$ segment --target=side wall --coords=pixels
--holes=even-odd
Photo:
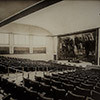
[[[7,44],[0,44],[1,47],[4,46],[10,47],[10,54],[4,55],[3,56],[15,57],[20,58],[26,58],[34,60],[53,60],[53,36],[52,38],[51,33],[46,30],[39,27],[26,25],[16,24],[10,24],[1,28],[0,29],[0,33],[3,34],[8,34],[9,36],[9,43]],[[13,54],[13,48],[15,47],[29,47],[30,49],[30,54]],[[46,53],[34,54],[33,53],[33,48],[35,47],[46,47]],[[16,43],[15,43],[14,39],[14,35],[18,35],[20,36],[21,34],[22,40],[17,37],[16,39]],[[23,36],[28,36],[29,38],[29,39],[25,41],[25,39],[23,39]],[[23,42],[21,43],[25,43],[25,44],[21,44],[19,41],[19,40]],[[35,39],[37,38],[40,37],[40,41],[39,39]],[[30,43],[26,43],[27,41]],[[15,44],[17,43],[19,43],[19,44]],[[42,40],[41,38],[42,36]],[[34,43],[35,41],[35,45]],[[46,40],[43,40],[44,39]]]

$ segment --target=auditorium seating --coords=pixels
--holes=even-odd
[[[63,82],[67,84],[69,83],[69,80],[66,78],[60,78],[61,82]]]
[[[100,87],[100,83],[97,82],[97,84],[96,84],[98,87]],[[100,82],[100,81],[99,81]]]
[[[67,93],[69,91],[67,90],[72,91],[74,90],[74,85],[70,84],[62,83],[63,88],[66,90]]]
[[[61,88],[61,84],[62,85],[60,81],[51,80],[51,84],[52,86],[56,86],[57,88]]]
[[[84,83],[82,81],[81,86],[83,88],[84,88],[92,90],[93,89],[93,85]]]
[[[66,100],[85,100],[85,96],[78,95],[73,93],[70,91],[68,91],[68,93],[66,97]]]
[[[40,83],[37,81],[33,81],[29,79],[25,79],[24,77],[24,82],[25,84],[24,85],[29,88],[31,88],[31,90],[35,91],[39,91],[40,89]]]
[[[10,100],[11,94],[9,94],[5,96],[1,99],[4,100]]]
[[[48,85],[51,85],[51,80],[48,78],[43,78],[43,82]]]
[[[95,98],[95,95],[99,96],[100,95],[96,94],[97,91],[97,93],[99,92],[100,84],[100,79],[99,75],[100,75],[99,71],[95,72],[92,70],[81,70],[80,72],[76,71],[77,72],[62,73],[62,75],[56,74],[58,73],[54,73],[50,75],[48,75],[44,74],[44,78],[40,77],[42,78],[36,76],[37,78],[35,78],[37,83],[38,80],[37,86],[39,83],[39,85],[41,89],[42,90],[37,92],[43,93],[46,95],[43,95],[49,98],[54,98],[54,100],[58,100],[56,99],[58,98],[62,100],[94,100],[92,99],[97,100],[99,99]],[[95,78],[95,81],[92,79]],[[40,79],[37,79],[38,77]],[[93,91],[95,90],[96,92]],[[62,93],[64,94],[59,94]],[[58,94],[60,95],[55,95]],[[94,75],[95,73],[95,77]],[[47,91],[47,95],[46,93]],[[72,99],[73,98],[75,99]]]
[[[43,79],[39,76],[35,76],[35,80],[41,82],[42,80]]]
[[[16,71],[14,69],[22,70],[27,72],[32,71],[52,71],[50,72],[58,70],[59,71],[70,69],[76,70],[74,69],[76,69],[75,65],[73,68],[73,66],[63,65],[51,62],[43,61],[39,61],[27,59],[16,58],[8,57],[0,56],[0,71],[1,75],[3,73],[8,73],[8,67],[10,69],[9,72],[10,73],[15,73]]]
[[[94,86],[94,90],[100,93],[100,87],[96,86]]]
[[[63,65],[64,70],[59,69],[56,65],[52,64],[53,66],[50,70],[50,67],[48,71],[46,68],[48,67],[46,65],[42,67],[44,67],[45,73],[44,72],[43,77],[41,76],[35,75],[35,80],[32,79],[28,77],[24,77],[23,75],[23,83],[19,84],[19,85],[14,82],[16,81],[9,81],[9,79],[7,78],[2,78],[3,74],[0,75],[0,88],[3,92],[0,93],[3,94],[3,96],[2,100],[10,100],[6,98],[13,98],[13,100],[99,100],[100,96],[100,70],[94,70],[90,69],[88,70],[84,68],[76,68],[76,70],[73,70],[73,68],[74,66],[70,68],[70,71],[65,70],[67,69],[70,67],[67,67],[66,65],[66,69],[64,68],[65,66]],[[2,63],[3,61],[3,59],[5,63],[7,59],[10,63],[11,60],[14,61],[20,62],[20,63],[17,63],[17,65],[15,68],[20,66],[20,69],[24,70],[21,68],[20,64],[23,65],[24,62],[27,62],[25,66],[22,66],[27,69],[26,70],[27,71],[31,70],[35,71],[36,69],[37,68],[37,71],[44,70],[39,66],[37,67],[37,65],[33,67],[36,68],[34,69],[32,69],[31,62],[34,66],[36,63],[38,63],[34,61],[33,60],[34,64],[32,62],[31,60],[23,59],[11,58],[7,57],[2,57],[1,61],[0,59],[0,65],[2,60]],[[28,68],[27,70],[28,65],[31,66],[29,69]],[[3,63],[2,64],[4,66],[6,66],[7,65]],[[11,64],[15,65],[12,62],[11,63]],[[46,73],[46,70],[47,70],[48,73]],[[28,63],[29,61],[30,63],[30,64]],[[5,93],[7,95],[4,95]],[[43,61],[42,64],[44,63]],[[2,68],[1,66],[0,69]],[[7,71],[3,72],[4,73]],[[59,64],[58,66],[60,66]],[[5,68],[7,67],[4,67]],[[29,75],[29,72],[28,73]],[[72,68],[72,70],[71,69]]]
[[[74,90],[74,93],[80,95],[87,97],[88,95],[90,98],[90,92],[91,90],[90,89],[82,88],[78,86],[76,86]]]
[[[41,94],[40,95],[38,100],[55,100],[53,98],[47,97]]]
[[[40,91],[41,93],[44,92],[47,94],[45,95],[50,95],[51,93],[51,86],[49,85],[44,84],[46,83],[40,83]]]
[[[54,100],[59,100],[60,99],[64,100],[65,99],[66,91],[64,89],[60,89],[54,86],[52,86],[52,92]]]
[[[91,93],[91,97],[95,100],[100,100],[100,92],[99,92],[92,90]]]

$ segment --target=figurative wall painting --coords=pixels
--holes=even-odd
[[[14,47],[14,54],[29,54],[29,48],[27,47]]]
[[[92,62],[90,63],[96,64],[97,58],[98,42],[98,33],[97,29],[93,30],[92,30],[80,32],[76,33],[70,34],[59,36],[58,37],[58,60],[62,60],[75,61],[79,61],[77,62],[81,61]]]
[[[9,54],[9,47],[0,47],[0,54]]]
[[[33,50],[33,54],[37,54],[46,53],[46,47],[34,47]]]

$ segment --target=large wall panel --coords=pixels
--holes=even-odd
[[[9,34],[0,33],[0,44],[2,45],[5,44],[3,45],[8,44],[9,44]]]
[[[27,35],[14,35],[14,44],[17,45],[29,45],[29,36]]]

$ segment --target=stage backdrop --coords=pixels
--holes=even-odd
[[[58,36],[58,60],[66,60],[76,62],[84,61],[94,63],[92,64],[97,64],[98,43],[98,29],[91,29],[93,30],[84,31],[76,33],[69,34],[65,35],[62,35]]]

